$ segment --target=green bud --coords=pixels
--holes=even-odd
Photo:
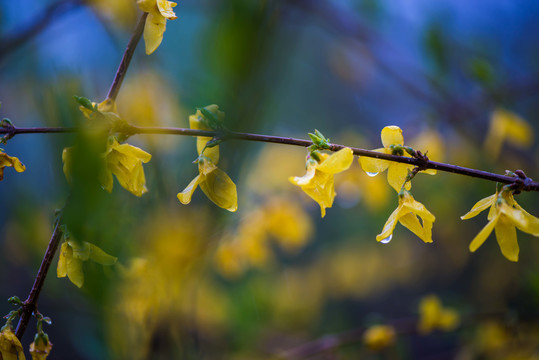
[[[8,299],[8,302],[12,305],[18,306],[22,306],[23,304],[23,302],[17,296],[13,296]]]
[[[90,110],[95,111],[97,110],[97,107],[93,105],[91,101],[88,99],[84,97],[81,97],[74,95],[74,99],[82,106]]]
[[[205,124],[210,128],[214,130],[219,130],[223,129],[223,126],[221,122],[215,114],[205,108],[198,108],[198,110],[202,113],[204,120]]]

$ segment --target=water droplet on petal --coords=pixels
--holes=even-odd
[[[391,234],[386,238],[381,240],[380,243],[386,244],[390,242],[392,239],[392,234]]]
[[[379,174],[377,173],[379,172],[366,172],[367,175],[371,177],[373,177]]]

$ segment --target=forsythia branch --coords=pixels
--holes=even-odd
[[[335,152],[347,147],[351,149],[355,155],[369,157],[417,166],[421,169],[431,169],[493,181],[508,184],[515,184],[515,190],[532,191],[539,191],[539,183],[527,177],[518,176],[518,178],[460,166],[428,160],[428,158],[422,156],[414,157],[407,157],[382,153],[375,151],[347,146],[338,144],[329,144],[328,150]],[[160,127],[139,127],[130,125],[121,131],[127,135],[146,134],[181,135],[190,136],[217,137],[222,140],[242,140],[283,144],[306,147],[313,145],[313,141],[302,139],[267,135],[236,132],[230,131],[223,132],[201,130],[182,128]],[[12,137],[18,134],[45,133],[71,133],[80,131],[80,128],[66,127],[43,127],[21,128],[10,126],[11,127],[0,128],[0,134],[8,134]]]
[[[63,234],[61,226],[61,215],[59,215],[56,221],[54,230],[36,277],[28,298],[24,301],[20,318],[15,333],[17,338],[21,339],[31,318],[33,313],[36,311],[38,299],[46,278],[49,269]]]

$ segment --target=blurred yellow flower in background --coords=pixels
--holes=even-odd
[[[383,350],[384,349],[395,344],[396,338],[396,333],[395,329],[391,326],[387,325],[374,325],[366,329],[363,335],[363,342],[370,350],[375,351]]]
[[[26,169],[25,165],[21,162],[18,158],[10,156],[5,153],[0,148],[0,181],[3,180],[4,174],[4,168],[7,167],[13,167],[18,173],[25,171]]]
[[[148,13],[144,30],[144,39],[146,47],[146,54],[149,55],[155,51],[159,46],[161,44],[166,27],[166,20],[173,20],[177,18],[172,8],[178,5],[174,2],[163,0],[138,0],[137,4],[141,10]]]
[[[484,142],[484,148],[490,158],[498,158],[504,142],[510,143],[512,145],[519,148],[528,148],[532,145],[534,136],[533,129],[527,121],[515,113],[502,108],[496,108],[491,116],[489,129]]]
[[[184,111],[179,102],[177,96],[178,90],[173,87],[168,80],[157,72],[149,69],[145,69],[131,74],[125,79],[117,99],[118,106],[122,109],[122,118],[126,120],[131,124],[139,126],[177,126],[177,120],[184,118]],[[153,147],[171,147],[175,142],[174,137],[165,137],[157,135],[148,134],[144,136],[144,141]]]
[[[217,269],[223,276],[233,279],[241,275],[250,266],[261,268],[271,263],[274,258],[270,240],[274,239],[283,250],[290,254],[295,254],[301,250],[311,238],[313,231],[312,220],[301,206],[295,203],[291,203],[282,197],[272,197],[263,204],[249,211],[248,215],[242,219],[235,234],[229,233],[222,238],[215,254],[214,262]]]
[[[470,211],[461,217],[462,220],[471,218],[490,207],[490,209],[487,217],[489,222],[476,236],[469,245],[470,252],[474,252],[481,246],[494,229],[498,243],[502,253],[508,260],[516,262],[519,256],[519,248],[517,240],[516,228],[539,238],[539,219],[525,211],[514,199],[513,195],[508,191],[502,191],[496,193],[477,202]]]
[[[426,243],[432,242],[432,225],[435,220],[435,216],[427,210],[423,204],[415,200],[408,191],[403,191],[399,196],[399,204],[397,208],[390,216],[386,222],[381,233],[376,236],[376,240],[383,243],[387,243],[391,241],[394,229],[398,221]],[[421,222],[420,224],[419,218],[421,218]]]
[[[98,13],[112,22],[112,23],[121,25],[123,27],[131,27],[136,19],[137,11],[134,1],[130,0],[116,0],[112,1],[106,0],[90,0],[89,3],[92,7],[96,9]]]
[[[419,315],[418,330],[420,333],[425,335],[430,333],[435,330],[450,331],[455,330],[460,323],[460,316],[455,310],[443,307],[439,298],[434,295],[429,295],[421,299],[419,306]]]
[[[209,215],[199,209],[181,212],[164,208],[159,210],[133,231],[140,236],[137,249],[144,257],[135,257],[126,267],[120,267],[120,275],[110,299],[111,304],[108,323],[108,341],[118,358],[147,359],[152,354],[152,339],[163,336],[162,329],[167,329],[166,334],[179,348],[195,327],[206,339],[220,335],[229,313],[229,303],[219,285],[208,278],[206,256],[212,251],[210,228],[203,225],[209,222]]]
[[[344,148],[330,155],[326,154],[319,154],[320,160],[316,160],[311,155],[307,162],[307,173],[302,177],[290,177],[289,179],[293,184],[301,187],[303,191],[320,205],[321,211],[321,216],[324,217],[326,212],[325,208],[331,208],[334,199],[336,195],[334,188],[334,174],[347,170],[350,166],[353,160],[353,151],[349,148]]]
[[[374,176],[383,171],[388,170],[387,176],[388,182],[398,193],[404,185],[406,190],[410,190],[411,186],[411,182],[405,182],[408,172],[412,170],[415,166],[402,163],[395,162],[362,156],[359,157],[359,162],[363,170],[370,176]],[[407,152],[400,149],[393,149],[394,146],[400,147],[404,146],[404,141],[402,131],[399,127],[393,125],[391,126],[387,126],[382,129],[381,136],[382,143],[384,147],[373,150],[381,153],[393,155],[398,155],[407,157],[411,157]],[[437,171],[429,169],[423,172],[432,175]]]

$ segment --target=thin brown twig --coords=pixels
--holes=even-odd
[[[336,144],[330,144],[329,151],[337,151],[347,147],[351,149],[355,155],[369,157],[396,162],[404,163],[424,169],[431,169],[493,181],[508,184],[514,184],[518,179],[514,177],[450,164],[432,161],[421,157],[409,157],[387,154],[365,149]],[[122,130],[126,135],[145,134],[161,134],[191,136],[217,137],[223,140],[228,140],[232,139],[283,144],[306,147],[313,145],[310,140],[276,136],[235,132],[230,131],[226,132],[209,131],[183,128],[159,127],[145,127],[129,126]],[[49,128],[41,127],[27,128],[11,127],[0,128],[0,134],[7,134],[11,137],[18,134],[41,133],[67,133],[81,131],[77,128],[63,128],[59,127]],[[539,183],[527,178],[524,182],[524,187],[520,190],[529,191],[539,191]]]
[[[23,304],[21,314],[16,330],[16,336],[21,340],[25,332],[27,326],[34,312],[37,311],[37,303],[49,269],[63,234],[61,227],[61,216],[59,216],[56,221],[55,227],[40,267],[37,274],[33,285],[28,297]]]
[[[148,13],[142,13],[140,17],[133,33],[123,54],[123,56],[119,65],[114,79],[112,83],[108,93],[107,98],[114,101],[118,94],[129,65],[139,41],[143,33],[147,16],[148,16]]]

